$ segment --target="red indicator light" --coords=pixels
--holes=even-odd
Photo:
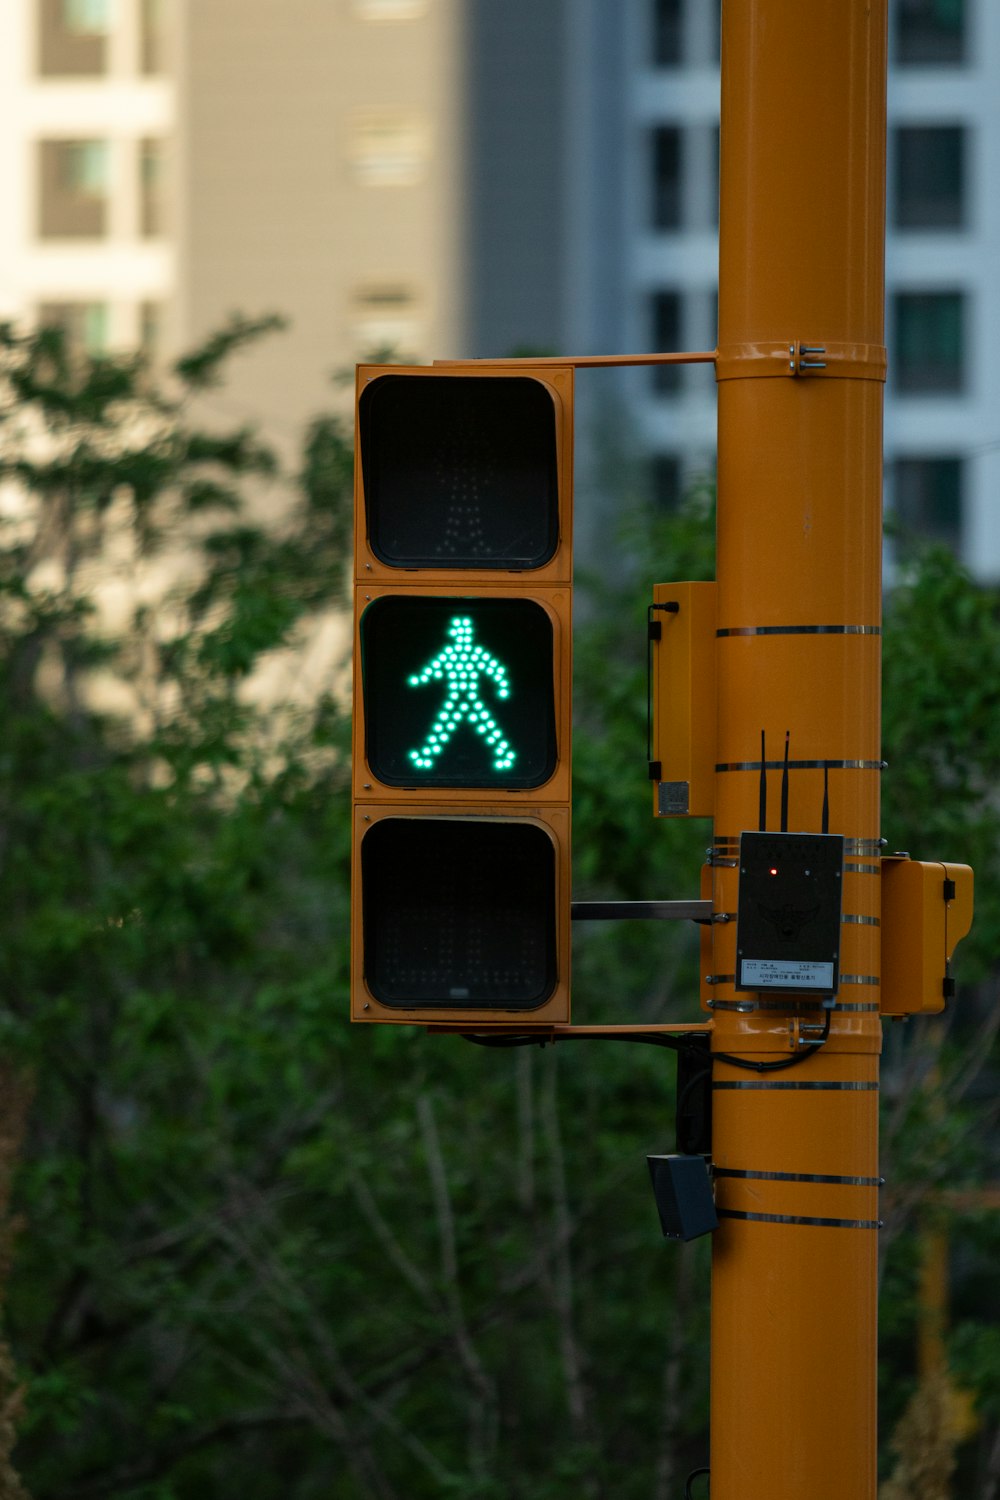
[[[769,872],[771,876],[775,876],[779,873],[777,867],[770,867]]]

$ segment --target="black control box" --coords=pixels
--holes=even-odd
[[[797,992],[804,998],[831,999],[838,989],[845,838],[836,834],[744,832],[741,836],[735,988],[739,990]]]

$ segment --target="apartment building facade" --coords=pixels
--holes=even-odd
[[[176,124],[176,90],[168,71],[164,8],[154,0],[7,0],[0,17],[0,181],[5,209],[0,221],[0,318],[63,323],[90,349],[151,347],[159,337],[176,276],[176,251],[169,234],[165,200],[167,155]]]
[[[230,414],[258,414],[277,443],[292,441],[305,417],[346,399],[332,377],[382,350],[417,361],[461,353],[463,140],[459,124],[465,91],[461,0],[184,0],[178,7],[178,245],[177,318],[185,340],[201,339],[233,313],[281,313],[288,329],[232,364],[221,400]]]
[[[338,398],[330,374],[382,348],[412,357],[713,348],[716,335],[720,0],[344,0],[4,0],[0,31],[0,317],[65,322],[88,346],[174,351],[213,331],[232,313],[285,313],[290,329],[235,364],[220,401],[227,416],[258,416],[276,442],[293,441],[307,416]],[[987,0],[890,0],[886,504],[902,532],[889,557],[904,555],[907,534],[943,539],[984,579],[1000,576],[1000,375],[992,344],[1000,316],[1000,94],[1000,7]],[[650,494],[667,507],[715,463],[715,395],[710,370],[630,370],[613,385],[630,451],[642,456]],[[610,405],[580,384],[583,417]]]
[[[277,443],[291,446],[308,417],[342,398],[330,377],[363,357],[389,348],[417,360],[460,351],[461,266],[462,60],[459,0],[97,0],[5,0],[0,13],[0,185],[6,208],[0,223],[0,317],[28,324],[61,323],[90,351],[142,349],[166,357],[194,344],[235,315],[284,315],[289,327],[234,363],[219,414],[257,418]]]
[[[1000,8],[988,0],[890,0],[890,79],[888,113],[887,270],[886,339],[890,358],[885,413],[886,500],[890,526],[889,563],[901,560],[913,539],[930,537],[950,545],[982,579],[1000,579],[1000,367],[992,341],[1000,331],[1000,171]],[[612,103],[626,137],[621,177],[604,206],[604,216],[620,211],[628,227],[607,278],[625,289],[618,347],[710,349],[715,343],[716,293],[719,26],[717,0],[636,0],[628,6],[618,96]],[[638,410],[642,442],[650,454],[650,486],[659,503],[673,505],[692,476],[712,468],[714,444],[714,396],[700,370],[648,372],[632,381],[630,407]],[[594,281],[588,295],[604,301],[611,291]]]

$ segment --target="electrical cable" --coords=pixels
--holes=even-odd
[[[735,1067],[760,1073],[781,1071],[797,1065],[816,1054],[823,1046],[829,1038],[832,1010],[826,1009],[822,1034],[818,1039],[790,1057],[770,1062],[762,1061],[755,1061],[725,1053],[712,1053],[713,1061],[721,1061]]]
[[[827,1008],[821,1037],[792,1056],[774,1061],[756,1061],[726,1053],[711,1053],[712,1061],[721,1061],[735,1067],[758,1073],[782,1071],[798,1065],[817,1053],[829,1038],[832,1011]],[[559,1041],[574,1039],[642,1043],[667,1047],[676,1051],[688,1050],[694,1046],[689,1039],[694,1033],[673,1036],[637,1033],[617,1034],[611,1033],[601,1036],[587,1035],[585,1031],[576,1039],[571,1031],[559,1035]],[[551,1037],[534,1035],[498,1036],[470,1033],[461,1033],[464,1040],[484,1047],[503,1048],[534,1045],[544,1047],[557,1039]]]
[[[767,817],[767,783],[766,760],[766,731],[761,729],[761,759],[759,785],[759,829],[762,833],[766,831]]]
[[[781,788],[781,812],[780,831],[785,834],[788,830],[789,777],[790,731],[786,730]]]
[[[697,1468],[688,1475],[685,1486],[685,1500],[693,1500],[693,1481],[700,1476],[710,1474],[710,1468],[706,1466]]]
[[[462,1039],[480,1046],[498,1049],[534,1045],[545,1047],[552,1038],[545,1036],[520,1035],[514,1036],[501,1036],[493,1037],[480,1034],[460,1033]]]
[[[690,1154],[697,1154],[689,1137],[684,1130],[684,1108],[690,1095],[699,1087],[711,1087],[711,1066],[709,1056],[705,1054],[707,1066],[692,1075],[682,1089],[678,1092],[675,1108],[676,1129],[678,1150]]]
[[[647,763],[650,769],[650,780],[659,780],[659,773],[654,775],[652,758],[653,748],[653,687],[652,659],[653,641],[662,639],[662,626],[660,622],[653,619],[654,610],[674,614],[679,612],[679,603],[675,601],[660,602],[647,605],[647,649],[646,672],[646,723]]]
[[[688,1038],[700,1033],[679,1034],[675,1036],[640,1033],[573,1036],[573,1032],[564,1032],[557,1038],[529,1034],[510,1036],[492,1036],[480,1033],[460,1033],[464,1040],[485,1047],[504,1048],[535,1045],[543,1047],[558,1040],[588,1040],[634,1042],[667,1047],[676,1051],[688,1050],[692,1045]]]

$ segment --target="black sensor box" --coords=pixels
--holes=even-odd
[[[739,990],[794,992],[810,997],[831,998],[838,989],[845,839],[837,834],[743,832],[741,836],[735,988]]]

